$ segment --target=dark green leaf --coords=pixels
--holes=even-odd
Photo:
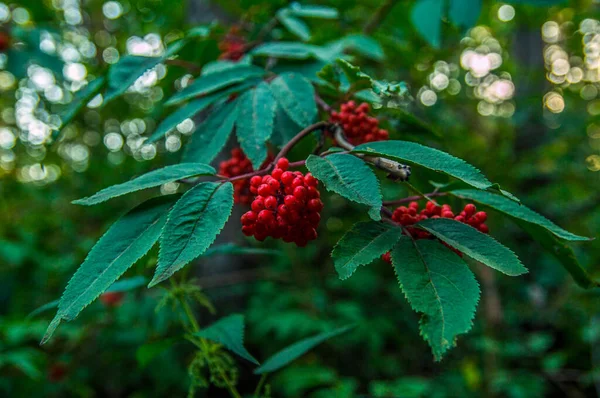
[[[304,41],[310,40],[311,35],[310,30],[306,23],[299,19],[295,17],[286,9],[281,9],[277,14],[277,18],[281,23],[288,31]]]
[[[444,0],[419,0],[413,7],[411,13],[411,20],[413,25],[422,37],[434,48],[439,48],[441,44],[442,28],[442,20],[444,9]]]
[[[351,90],[350,91],[354,92],[364,90],[372,87],[373,81],[371,77],[363,72],[362,72],[360,68],[351,64],[343,59],[338,59],[337,64],[339,65],[346,76],[351,86]]]
[[[537,213],[525,206],[507,198],[493,193],[467,189],[451,191],[450,193],[455,196],[465,199],[472,200],[495,209],[509,216],[518,220],[522,220],[529,223],[541,226],[555,235],[560,238],[569,241],[581,241],[590,240],[590,238],[579,236],[571,233],[561,228],[543,216]]]
[[[470,185],[480,189],[487,189],[493,186],[480,171],[471,165],[460,159],[441,151],[412,142],[402,141],[381,141],[366,143],[358,146],[354,148],[353,152],[362,153],[372,156],[378,156],[402,162],[410,163],[452,176]]]
[[[150,200],[135,208],[120,219],[100,238],[69,282],[60,300],[57,313],[50,325],[43,339],[42,344],[50,338],[56,328],[62,320],[71,321],[88,305],[111,286],[118,278],[138,260],[150,250],[161,234],[167,218],[168,211],[173,203],[173,197],[158,197]]]
[[[281,368],[300,357],[313,348],[327,340],[344,333],[354,328],[354,325],[348,325],[329,332],[322,333],[312,337],[301,340],[278,352],[265,361],[262,366],[261,366],[254,371],[255,374],[260,374],[273,372]]]
[[[185,39],[174,43],[168,48],[163,56],[155,57],[147,57],[131,55],[127,55],[123,57],[115,64],[110,67],[108,73],[108,87],[104,95],[104,105],[124,93],[135,81],[147,71],[153,68],[182,49],[187,42]]]
[[[156,129],[146,142],[150,143],[155,142],[172,130],[179,124],[185,120],[192,117],[210,105],[216,98],[212,96],[207,96],[188,103],[178,109],[169,115],[158,125]]]
[[[235,314],[223,318],[204,328],[195,335],[221,344],[231,351],[243,358],[257,365],[260,363],[248,352],[243,343],[244,339],[244,316],[239,314]]]
[[[404,235],[392,251],[392,261],[400,286],[412,308],[416,311],[423,314],[420,324],[421,334],[431,347],[436,360],[440,360],[445,352],[450,348],[454,346],[457,335],[468,332],[472,326],[472,322],[480,295],[479,286],[473,274],[461,258],[437,241],[424,239],[413,241]]]
[[[188,263],[204,253],[213,242],[229,217],[233,206],[233,187],[231,183],[205,182],[195,186],[184,194],[170,212],[164,233],[160,240],[160,248],[157,268],[154,277],[148,286],[151,287],[167,279]]]
[[[271,139],[271,142],[278,147],[281,147],[291,140],[292,138],[302,130],[302,127],[297,125],[288,115],[282,107],[278,104],[276,111],[274,129]]]
[[[92,81],[84,88],[75,93],[74,97],[58,115],[61,121],[61,128],[71,122],[79,112],[102,88],[106,82],[105,78],[101,77]],[[56,129],[53,133],[53,138],[57,137],[60,131]]]
[[[539,243],[543,248],[549,252],[556,258],[572,277],[577,284],[584,289],[588,289],[600,286],[600,282],[593,280],[588,273],[582,266],[577,259],[572,249],[565,242],[560,240],[546,229],[538,225],[525,222],[517,219],[517,223]]]
[[[237,117],[238,111],[236,102],[232,101],[224,105],[211,113],[208,117],[198,128],[192,136],[186,147],[183,158],[183,162],[200,161],[204,163],[211,163],[225,145],[229,138]]]
[[[377,221],[381,219],[380,212],[382,204],[382,196],[378,180],[372,170],[360,159],[354,156],[346,154],[333,154],[323,158],[313,155],[309,156],[306,162],[306,166],[309,170],[318,180],[322,182],[327,189],[336,193],[352,201],[369,206],[369,214],[371,218]]]
[[[91,196],[73,201],[72,204],[89,205],[94,205],[122,195],[141,190],[162,185],[163,184],[177,180],[194,176],[209,175],[214,175],[216,172],[213,167],[200,163],[183,163],[175,165],[167,166],[160,169],[154,170],[127,182],[120,184],[111,186],[102,190]]]
[[[191,84],[171,97],[165,104],[168,105],[174,105],[194,97],[209,94],[222,89],[247,80],[247,79],[264,76],[266,73],[264,69],[251,65],[242,65],[244,66],[223,69],[206,75],[203,75],[194,80]]]
[[[473,27],[477,22],[481,13],[482,5],[482,0],[450,0],[449,15],[450,21],[455,25],[467,29]]]
[[[245,93],[239,98],[238,107],[238,115],[236,123],[236,129],[238,140],[243,151],[251,161],[255,169],[258,169],[267,157],[267,153],[266,142],[270,137],[273,131],[276,106],[276,102],[267,84],[263,82],[254,89]]]
[[[336,270],[341,280],[346,279],[352,275],[359,266],[368,264],[390,250],[396,243],[399,239],[402,233],[401,229],[390,224],[372,221],[356,223],[340,240],[336,245],[332,253],[332,258]]]
[[[491,237],[466,224],[451,219],[441,218],[436,219],[429,219],[419,222],[417,226],[426,230],[445,242],[449,245],[470,257],[488,266],[511,276],[521,275],[527,272],[527,270],[514,253]]]
[[[312,84],[303,77],[297,74],[290,73],[286,73],[279,76],[271,82],[270,88],[279,105],[283,108],[291,119],[298,125],[302,127],[306,127],[312,123],[316,117],[318,112],[315,100],[315,92]]]

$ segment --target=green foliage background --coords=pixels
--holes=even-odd
[[[232,313],[246,314],[245,346],[259,362],[297,340],[353,322],[357,328],[320,346],[277,373],[269,381],[273,396],[350,397],[595,396],[600,385],[600,323],[598,291],[578,288],[559,263],[506,218],[490,216],[491,235],[512,249],[530,271],[524,276],[510,277],[476,268],[483,295],[471,330],[442,362],[434,362],[429,348],[419,336],[418,317],[404,300],[391,267],[381,262],[359,267],[351,279],[339,280],[329,253],[337,241],[357,221],[365,221],[364,207],[328,194],[319,239],[303,250],[269,241],[264,246],[242,239],[234,216],[228,225],[231,231],[222,241],[277,250],[253,254],[204,256],[186,270],[202,289],[199,304],[208,297],[218,314],[198,305],[199,320],[203,326]],[[41,349],[38,345],[50,319],[51,311],[28,318],[29,312],[59,297],[69,279],[97,239],[123,213],[151,193],[123,197],[96,207],[72,206],[71,201],[159,167],[177,162],[183,150],[171,152],[159,141],[156,156],[147,160],[133,150],[110,151],[102,142],[107,134],[143,119],[146,137],[170,111],[156,105],[175,92],[175,74],[167,74],[156,86],[117,98],[101,109],[85,109],[55,142],[37,146],[17,138],[14,147],[0,149],[0,372],[0,394],[7,396],[185,396],[191,383],[187,367],[194,357],[188,343],[181,339],[180,312],[172,310],[162,288],[128,290],[122,305],[112,309],[95,301],[78,319],[60,326],[53,341]],[[469,161],[532,208],[579,235],[596,236],[600,223],[599,193],[600,83],[555,83],[543,52],[555,43],[572,57],[583,57],[586,42],[580,28],[586,19],[596,20],[596,35],[600,35],[599,3],[587,0],[549,1],[514,1],[515,17],[506,23],[498,18],[501,2],[484,1],[478,18],[472,17],[478,27],[467,30],[462,20],[420,20],[412,2],[398,1],[371,31],[384,53],[359,58],[362,70],[383,80],[406,83],[413,99],[402,104],[404,111],[380,113],[394,139],[420,141]],[[196,20],[195,1],[130,0],[121,2],[122,16],[112,20],[103,15],[104,0],[74,2],[83,22],[71,24],[67,12],[50,1],[23,1],[10,5],[13,17],[3,25],[20,44],[8,52],[4,68],[18,79],[10,86],[1,75],[2,124],[18,136],[21,130],[14,120],[15,96],[34,76],[24,65],[38,62],[60,77],[65,60],[39,51],[39,30],[48,30],[59,43],[81,43],[83,37],[96,44],[96,53],[80,60],[91,77],[105,74],[109,47],[125,55],[128,38],[157,32],[163,40],[179,37],[185,29],[210,23]],[[508,73],[515,87],[514,96],[495,108],[502,116],[490,115],[466,80],[459,59],[467,48],[500,45],[503,62],[494,74]],[[286,2],[245,0],[209,2],[218,22],[215,36],[185,49],[181,58],[202,64],[218,56],[217,42],[232,22],[240,21],[254,35]],[[381,1],[322,1],[340,10],[339,22],[308,20],[312,43],[323,43],[361,32]],[[437,65],[462,84],[457,94],[441,89],[433,106],[424,106],[422,93]],[[600,277],[598,242],[575,246],[576,254],[593,277]],[[158,258],[157,248],[127,272],[126,277],[145,275],[149,281]],[[240,390],[251,391],[259,380],[248,363],[239,361]],[[57,179],[35,178],[29,167],[35,164],[55,165],[60,171]],[[386,200],[411,194],[395,183],[381,186]],[[547,21],[555,21],[561,33],[557,41],[541,41]],[[552,113],[547,92],[559,93],[564,102],[564,111]],[[423,193],[432,189],[427,181],[437,177],[423,172],[413,182]],[[37,108],[59,113],[61,107],[38,94]],[[67,377],[57,382],[48,378],[58,363],[66,369]],[[198,396],[220,396],[224,389],[197,390]],[[420,0],[445,7],[462,1]],[[20,9],[28,10],[29,20],[17,24]],[[293,40],[287,31],[278,27],[274,34]],[[86,157],[67,155],[83,147]]]

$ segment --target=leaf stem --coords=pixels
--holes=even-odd
[[[254,394],[254,398],[260,398],[260,393],[268,375],[268,373],[263,373],[255,390],[253,396]]]

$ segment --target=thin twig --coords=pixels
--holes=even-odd
[[[294,137],[283,147],[275,158],[272,164],[275,165],[278,160],[283,157],[301,140],[306,136],[311,133],[318,130],[323,130],[329,127],[331,123],[323,121],[320,121],[306,128],[300,132]]]
[[[428,198],[436,197],[445,196],[448,194],[444,192],[431,192],[433,193],[424,194],[423,196],[419,195],[412,196],[396,200],[383,202],[384,206],[390,206],[402,204],[421,200],[426,198],[422,197],[424,196]]]
[[[389,14],[391,10],[394,6],[398,0],[385,0],[379,7],[371,17],[365,25],[363,29],[363,33],[368,35],[372,33],[377,29],[380,24]]]
[[[323,100],[318,94],[319,93],[315,93],[315,100],[318,106],[322,108],[324,112],[330,113],[333,111],[332,107]]]

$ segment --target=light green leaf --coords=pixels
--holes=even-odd
[[[401,288],[413,309],[418,312],[423,314],[420,324],[421,335],[431,347],[436,360],[440,360],[445,352],[450,348],[454,346],[457,335],[468,332],[471,328],[480,294],[478,283],[469,268],[459,256],[435,240],[420,240],[412,241],[409,237],[403,236],[392,251],[392,261]]]
[[[199,184],[187,191],[175,205],[169,215],[164,234],[161,236],[158,263],[154,277],[148,286],[151,287],[167,279],[177,271],[196,258],[204,253],[213,242],[229,217],[233,206],[233,188],[232,183],[206,182]]]
[[[122,94],[141,76],[147,71],[153,68],[170,57],[174,55],[185,46],[188,40],[184,39],[173,44],[168,48],[163,56],[155,57],[147,57],[131,55],[124,56],[115,64],[110,67],[108,73],[108,87],[104,95],[104,105]]]
[[[315,100],[315,92],[311,83],[300,75],[291,73],[286,73],[279,76],[271,82],[269,87],[278,103],[286,112],[291,119],[299,126],[305,127],[311,124],[315,119],[318,112]]]
[[[267,74],[265,70],[256,66],[250,65],[246,65],[238,67],[222,69],[220,71],[201,76],[196,79],[188,86],[171,97],[165,104],[168,105],[174,105],[194,97],[206,95],[241,82],[243,82],[250,78],[261,77]]]
[[[61,121],[60,129],[61,128],[63,127],[72,121],[75,117],[96,94],[104,87],[106,80],[103,76],[90,82],[87,86],[75,93],[74,97],[58,115]],[[56,139],[61,129],[53,131],[53,138]]]
[[[303,5],[297,2],[293,2],[288,9],[293,15],[300,17],[307,17],[325,19],[334,19],[338,18],[338,10],[332,7],[316,5]]]
[[[600,282],[592,279],[588,273],[582,266],[577,259],[572,249],[563,241],[559,239],[545,228],[539,225],[526,222],[522,220],[516,220],[517,224],[534,238],[542,247],[553,255],[567,271],[578,285],[585,289],[595,288],[600,286]]]
[[[493,186],[482,173],[477,169],[463,160],[441,151],[412,142],[402,141],[381,141],[366,143],[358,146],[354,148],[353,152],[367,154],[371,156],[377,156],[418,165],[439,172],[449,175],[479,189],[487,189]]]
[[[309,156],[306,162],[306,166],[309,170],[318,180],[322,182],[327,189],[336,193],[350,200],[370,207],[369,214],[371,218],[377,221],[381,219],[380,213],[380,209],[382,205],[382,196],[378,180],[372,170],[360,159],[354,156],[346,154],[333,154],[323,158],[313,155]]]
[[[281,23],[288,31],[304,41],[310,40],[311,35],[310,30],[306,23],[299,19],[295,17],[286,9],[282,9],[276,13],[278,19]]]
[[[204,328],[199,332],[194,335],[200,337],[222,344],[226,348],[243,358],[259,366],[259,362],[247,351],[243,344],[244,338],[244,316],[239,314],[235,314],[223,318]]]
[[[145,202],[132,210],[112,225],[91,250],[85,260],[70,280],[60,300],[57,313],[50,325],[42,341],[42,345],[51,337],[58,324],[63,320],[69,321],[73,319],[88,305],[104,292],[126,271],[137,261],[146,254],[158,239],[166,222],[168,211],[173,203],[173,197],[158,197]]]
[[[523,265],[515,254],[509,249],[501,244],[493,238],[464,223],[459,222],[455,220],[443,218],[429,219],[419,222],[417,226],[431,233],[441,240],[470,257],[492,268],[511,276],[521,275],[528,272]]]
[[[193,134],[190,140],[187,144],[183,157],[183,162],[200,161],[204,163],[211,163],[227,142],[233,129],[237,116],[238,110],[236,101],[232,101],[213,111]]]
[[[400,238],[403,230],[390,224],[372,221],[356,223],[338,242],[332,252],[332,257],[336,271],[342,280],[350,277],[360,265],[364,265],[368,264],[390,250]]]
[[[253,372],[256,374],[260,374],[273,372],[287,365],[318,345],[325,341],[342,334],[354,328],[354,325],[348,325],[329,332],[322,333],[299,341],[291,345],[275,354],[268,359],[258,368]]]
[[[468,189],[456,190],[449,192],[449,193],[460,198],[471,200],[490,207],[503,213],[515,219],[524,221],[533,224],[538,225],[551,232],[559,238],[569,241],[585,241],[591,239],[573,234],[561,228],[543,216],[530,209],[524,205],[497,194]]]
[[[112,198],[133,192],[153,187],[159,186],[166,183],[185,178],[204,175],[214,175],[216,172],[214,168],[208,165],[200,163],[180,163],[182,164],[171,165],[160,169],[154,170],[127,182],[111,186],[102,190],[91,196],[73,201],[72,204],[89,205],[99,204]]]
[[[297,59],[306,59],[316,57],[319,49],[317,46],[313,45],[295,42],[270,42],[257,46],[251,53],[254,55],[278,58]]]
[[[444,11],[444,0],[419,0],[413,7],[411,13],[411,20],[413,25],[419,34],[434,48],[439,48],[441,44],[442,30],[442,19]]]
[[[245,93],[239,98],[238,107],[238,115],[236,123],[236,129],[238,140],[243,151],[252,163],[254,169],[259,169],[267,156],[266,142],[273,132],[276,107],[276,102],[267,84],[263,82],[254,89]]]

